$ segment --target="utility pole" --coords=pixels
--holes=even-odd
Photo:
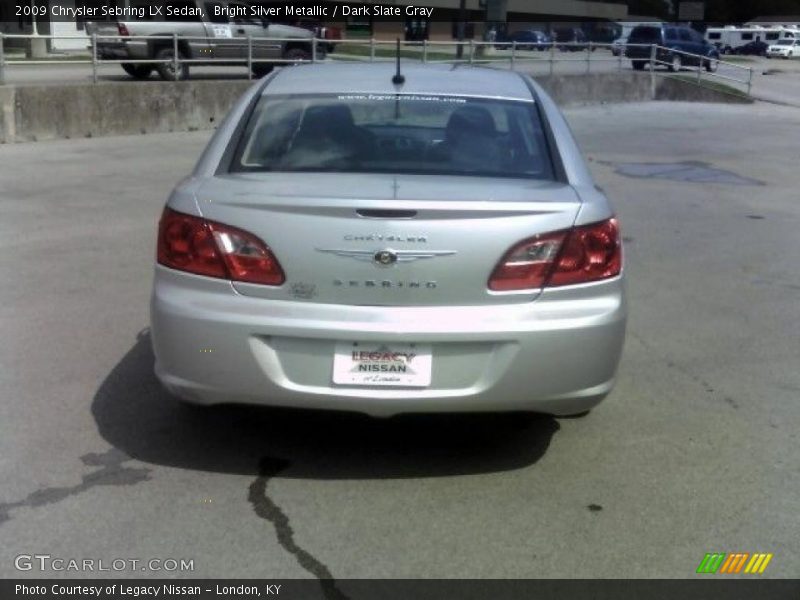
[[[459,43],[457,47],[457,58],[460,59],[463,57],[463,43],[465,35],[466,23],[466,0],[460,0],[457,27],[457,39]]]
[[[37,15],[37,8],[44,8],[48,9],[46,14],[49,14],[49,2],[40,0],[30,0],[31,12],[31,33],[34,37],[27,39],[26,55],[30,58],[42,58],[47,56],[48,47],[48,43],[46,38],[37,37],[41,34],[39,17]],[[51,32],[48,26],[47,31]]]
[[[506,25],[507,19],[507,12],[508,0],[486,0],[486,13],[485,18],[487,30],[493,28],[497,31],[498,30]]]

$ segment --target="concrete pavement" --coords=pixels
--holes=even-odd
[[[766,577],[791,577],[800,572],[800,526],[795,503],[800,494],[800,425],[797,296],[800,285],[796,151],[800,112],[788,107],[651,103],[569,109],[567,115],[600,184],[615,201],[626,241],[631,317],[618,386],[605,403],[584,419],[497,417],[405,418],[382,422],[356,416],[231,409],[208,415],[179,408],[153,378],[147,312],[156,224],[169,188],[190,169],[210,134],[202,132],[0,145],[0,277],[0,390],[0,536],[0,577],[43,576],[39,571],[15,571],[14,556],[39,552],[66,558],[169,558],[194,560],[194,570],[169,576],[236,577],[691,577],[706,551],[774,552]],[[164,572],[128,571],[118,575],[158,577]],[[78,578],[83,573],[44,573]]]

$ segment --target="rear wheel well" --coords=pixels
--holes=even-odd
[[[149,56],[153,59],[158,51],[164,48],[168,48],[172,49],[174,47],[174,43],[169,40],[157,40],[150,43]],[[186,40],[178,40],[178,49],[180,54],[187,58],[191,58],[191,52],[189,44]]]
[[[289,51],[293,49],[299,49],[304,51],[312,55],[312,49],[311,44],[307,42],[297,41],[287,42],[285,46],[283,53],[285,54]],[[319,50],[319,44],[318,47]]]

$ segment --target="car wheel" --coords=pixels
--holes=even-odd
[[[634,70],[638,70],[640,71],[644,69],[646,62],[647,61],[639,60],[634,60],[633,59],[632,64]]]
[[[717,71],[719,64],[719,59],[712,58],[708,60],[707,60],[705,64],[705,67],[708,72],[712,72],[712,73]]]
[[[259,64],[252,67],[253,76],[257,79],[261,78],[272,72],[274,68],[274,64]]]
[[[680,55],[675,54],[672,59],[669,65],[669,70],[673,72],[679,72],[682,68],[682,59]]]
[[[312,57],[310,52],[302,48],[298,48],[294,47],[296,48],[291,48],[284,53],[284,59],[294,61],[301,60],[306,61],[311,60]]]
[[[173,62],[174,54],[173,48],[162,48],[156,52],[155,59],[169,62],[157,63],[156,69],[160,77],[166,81],[177,81],[189,79],[189,68],[187,64],[183,63],[179,63],[176,70]],[[186,59],[185,54],[179,49],[178,54],[178,59]]]
[[[136,65],[128,63],[123,63],[121,66],[128,75],[135,79],[148,79],[154,69],[152,65]]]

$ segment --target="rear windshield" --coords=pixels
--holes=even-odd
[[[661,33],[661,28],[652,26],[638,26],[632,30],[629,38],[629,42],[634,43],[649,43],[653,42],[655,43],[660,41]]]
[[[450,96],[402,94],[347,94],[334,95],[307,95],[263,96],[259,101],[236,148],[230,170],[236,172],[344,172],[458,175],[554,179],[551,158],[536,105],[530,101],[511,101]]]

